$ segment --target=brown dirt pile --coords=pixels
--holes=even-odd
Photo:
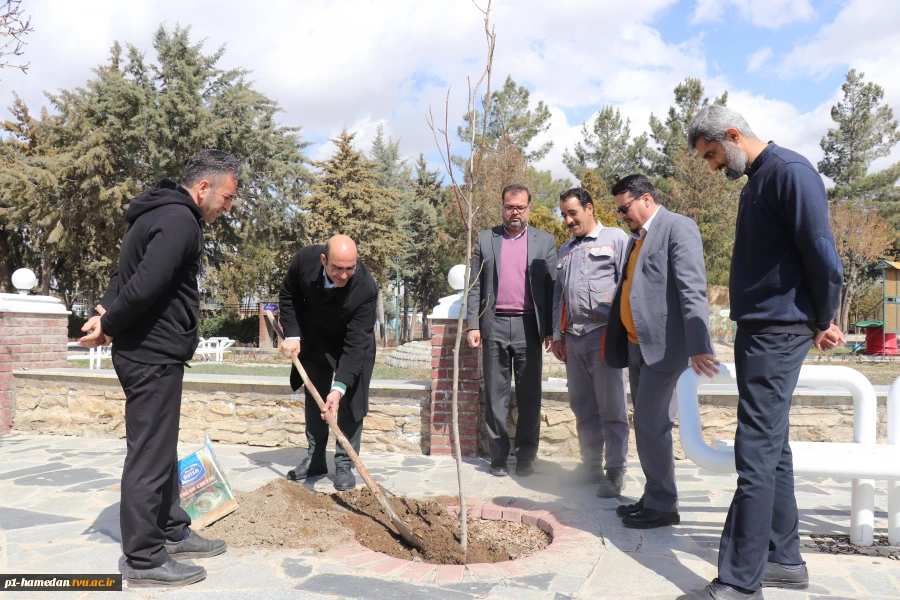
[[[235,512],[208,527],[203,535],[226,540],[231,546],[280,549],[295,548],[310,548],[320,552],[345,544],[354,538],[368,548],[394,557],[439,564],[456,564],[505,561],[525,557],[543,549],[550,543],[550,537],[539,528],[514,522],[468,519],[469,541],[468,561],[464,560],[459,544],[459,521],[445,510],[439,500],[419,500],[401,497],[388,498],[392,506],[402,520],[424,539],[424,552],[408,547],[393,530],[389,520],[369,490],[364,488],[328,495],[313,493],[301,485],[279,479],[251,492],[238,495],[238,507]]]

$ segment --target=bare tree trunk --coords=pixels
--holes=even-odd
[[[408,290],[409,282],[405,280],[404,285],[403,312],[403,327],[401,337],[402,343],[408,343],[410,340],[410,335],[409,316],[408,312],[409,306],[409,294]]]
[[[379,324],[379,336],[381,339],[383,346],[386,346],[386,328],[384,304],[384,296],[380,285],[378,289],[376,307],[376,318]]]
[[[465,497],[459,429],[458,408],[460,357],[461,342],[465,331],[465,316],[467,311],[472,251],[472,227],[475,210],[474,204],[476,188],[479,184],[479,176],[482,172],[482,158],[484,154],[488,116],[490,112],[492,63],[496,37],[494,30],[490,25],[491,0],[488,0],[486,9],[479,8],[484,16],[484,30],[487,48],[487,56],[485,69],[473,88],[470,78],[468,92],[468,115],[471,125],[471,137],[469,141],[470,154],[466,169],[468,178],[465,193],[457,182],[452,166],[449,131],[449,88],[445,108],[445,123],[443,129],[437,126],[430,111],[426,119],[433,133],[446,171],[451,179],[451,186],[461,212],[466,232],[465,287],[462,293],[461,306],[457,321],[457,328],[453,353],[453,378],[451,402],[451,420],[460,502],[460,541],[463,554],[467,560],[467,511]],[[483,107],[484,115],[479,149],[476,153],[475,135],[479,104]],[[479,98],[479,88],[484,81],[486,86],[483,96]],[[438,141],[438,132],[443,136],[443,144]]]
[[[41,271],[41,295],[50,296],[51,282],[52,255],[50,246],[46,245],[43,250],[42,254]]]
[[[10,263],[10,257],[8,235],[6,231],[0,229],[0,293],[5,292],[12,292],[11,280],[12,270]]]

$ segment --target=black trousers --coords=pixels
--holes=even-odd
[[[798,521],[791,450],[789,446],[789,414],[792,395],[797,383],[803,360],[807,355],[813,339],[811,335],[775,334],[750,334],[739,329],[735,344],[735,356],[739,395],[737,431],[735,437],[735,455],[738,478],[737,488],[726,519],[719,550],[719,578],[722,582],[751,590],[758,590],[767,561],[785,564],[798,564],[802,562],[799,546]]]
[[[319,467],[326,466],[326,452],[330,429],[327,423],[321,416],[321,412],[311,393],[306,392],[305,397],[305,410],[306,434],[308,445],[308,455],[311,459],[310,467]],[[355,452],[359,455],[363,420],[356,421],[349,405],[349,398],[345,394],[340,403],[337,417],[338,427],[347,438]],[[334,372],[329,363],[316,361],[302,362],[302,364],[311,382],[325,401],[332,385]],[[351,467],[351,461],[344,447],[338,441],[335,451],[335,467]]]
[[[145,569],[158,567],[167,561],[168,555],[164,547],[166,540],[177,541],[183,538],[191,521],[180,505],[177,463],[177,449],[184,368],[184,364],[156,365],[136,363],[114,352],[113,364],[126,397],[125,415],[127,450],[121,484],[120,523],[123,551],[132,568]]]
[[[515,437],[515,454],[518,461],[533,461],[538,451],[540,428],[542,361],[541,341],[534,315],[516,316],[495,315],[489,339],[483,340],[483,369],[486,406],[485,413],[485,423],[490,441],[491,462],[506,462],[511,448],[507,424],[511,385],[511,373],[515,373],[518,416]]]

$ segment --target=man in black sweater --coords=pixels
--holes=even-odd
[[[688,142],[713,169],[722,170],[729,179],[749,176],[740,196],[730,277],[730,316],[738,324],[735,352],[739,397],[735,450],[738,485],[727,516],[720,544],[717,578],[705,588],[680,597],[685,600],[760,599],[765,586],[806,589],[809,578],[799,550],[798,521],[789,438],[789,409],[801,366],[811,346],[827,351],[846,341],[841,330],[832,323],[839,302],[843,273],[829,224],[827,195],[821,177],[805,157],[756,137],[740,114],[726,107],[714,105],[702,108],[688,129]]]
[[[180,506],[177,460],[177,447],[184,366],[198,346],[199,291],[198,282],[203,247],[202,222],[211,223],[232,205],[242,167],[236,157],[219,150],[204,150],[187,162],[180,184],[165,179],[130,202],[126,214],[128,226],[122,241],[119,262],[98,310],[102,316],[93,316],[82,329],[90,333],[79,340],[80,345],[91,347],[113,343],[112,356],[115,369],[126,396],[126,432],[127,450],[121,484],[120,524],[126,564],[124,576],[131,587],[188,585],[204,579],[205,568],[178,562],[173,557],[198,558],[218,555],[227,549],[224,541],[204,539],[189,528],[190,518]]]
[[[325,400],[326,409],[335,413],[339,427],[358,455],[361,440],[363,420],[368,411],[368,393],[376,355],[374,328],[378,287],[368,269],[359,261],[356,243],[346,235],[334,235],[325,245],[315,244],[303,248],[294,256],[280,291],[280,319],[286,338],[278,347],[285,357],[298,356],[312,384]],[[305,418],[308,454],[299,466],[288,472],[287,478],[294,481],[327,474],[326,455],[329,427],[311,394],[306,393]],[[349,455],[339,442],[336,447],[334,487],[339,491],[355,487]],[[291,369],[291,388],[296,390],[303,385],[297,369]]]

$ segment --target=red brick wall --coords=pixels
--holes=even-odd
[[[37,314],[0,312],[0,435],[10,432],[12,421],[12,371],[26,367],[30,369],[47,368],[65,368],[67,364],[67,340],[68,320],[67,315],[41,315]]]
[[[453,371],[453,353],[457,328],[457,319],[434,319],[432,326],[432,350],[431,437],[430,454],[453,454],[453,445],[451,417]],[[463,337],[460,348],[460,365],[458,401],[458,419],[462,456],[477,456],[482,380],[481,349],[470,349]]]
[[[270,349],[277,346],[277,343],[273,341],[275,335],[269,323],[264,310],[266,304],[273,304],[278,305],[277,301],[259,302],[259,338],[258,347],[261,349]],[[277,309],[273,313],[276,320],[280,325],[280,314]]]

